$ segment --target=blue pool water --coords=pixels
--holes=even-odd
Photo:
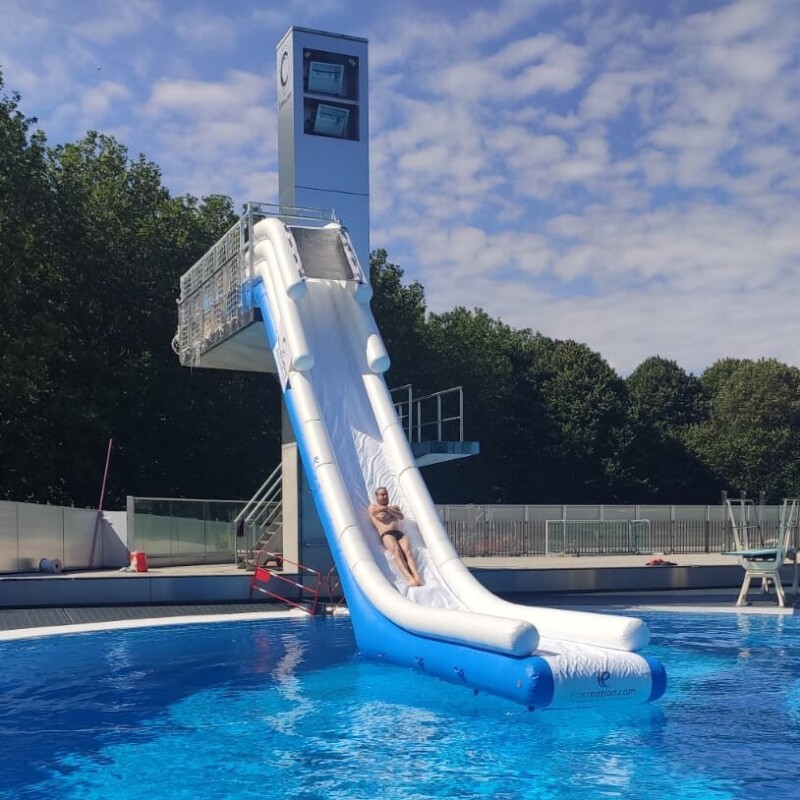
[[[397,800],[492,798],[496,800],[595,800],[606,799],[757,800],[798,796],[795,759],[800,747],[800,622],[795,617],[643,613],[655,636],[649,652],[665,662],[670,682],[665,698],[656,704],[602,714],[584,711],[530,713],[516,705],[394,667],[365,663],[358,658],[348,618],[231,622],[80,634],[0,643],[0,798],[59,798],[65,800],[164,800],[195,799]]]

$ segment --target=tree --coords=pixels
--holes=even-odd
[[[710,417],[692,427],[689,439],[691,445],[703,460],[722,475],[730,493],[765,491],[768,502],[776,502],[786,496],[795,496],[800,488],[800,370],[781,364],[772,358],[756,361],[744,361],[727,371],[727,376],[717,381],[719,366],[714,366],[716,390],[711,399]]]
[[[699,379],[687,373],[675,362],[656,356],[647,359],[638,366],[626,380],[628,391],[631,417],[640,423],[653,426],[668,434],[679,434],[687,425],[698,422],[703,416],[703,387]]]
[[[391,361],[391,365],[386,377],[390,387],[398,387],[405,384],[416,383],[418,390],[423,380],[424,369],[419,368],[427,362],[425,354],[425,335],[426,311],[423,286],[417,282],[403,284],[404,272],[399,266],[389,261],[387,251],[379,248],[370,255],[370,279],[373,290],[371,308]]]
[[[520,355],[529,332],[515,333],[509,326],[491,318],[481,309],[470,311],[457,307],[451,312],[430,316],[425,332],[429,356],[427,381],[428,392],[463,386],[465,439],[480,441],[481,455],[426,470],[426,478],[430,478],[432,493],[443,502],[513,502],[515,487],[521,477],[517,471],[519,459],[527,450],[522,442],[509,442],[513,429],[508,426],[509,400],[518,385],[514,370],[514,354]]]
[[[733,374],[743,365],[755,363],[751,360],[747,359],[725,358],[714,363],[705,370],[700,377],[701,384],[706,395],[709,398],[716,394],[720,388],[728,379]]]
[[[48,365],[51,353],[59,347],[63,337],[50,309],[58,302],[61,281],[52,264],[51,222],[57,207],[47,173],[46,140],[42,131],[32,129],[36,119],[24,117],[19,110],[19,94],[4,94],[3,76],[0,72],[0,256],[0,452],[0,497],[29,498],[35,496],[39,470],[50,462],[53,456],[42,400],[49,382]]]
[[[631,482],[630,497],[638,502],[683,503],[715,501],[719,491],[719,480],[686,445],[688,427],[702,420],[706,412],[703,387],[699,379],[688,374],[674,362],[658,357],[651,357],[642,362],[626,380],[629,396],[629,439],[626,458]]]
[[[125,147],[111,138],[91,132],[79,142],[46,149],[42,135],[28,133],[31,122],[20,117],[13,96],[0,107],[3,195],[0,205],[4,230],[15,232],[0,243],[0,264],[8,291],[0,332],[3,342],[0,366],[2,496],[13,499],[90,505],[96,502],[107,441],[115,439],[108,491],[109,503],[120,504],[126,494],[242,497],[254,489],[276,461],[281,440],[276,386],[270,376],[220,372],[196,373],[181,368],[170,346],[177,323],[175,302],[181,274],[236,220],[228,197],[172,198],[162,185],[160,170],[144,158],[130,159]],[[253,450],[243,454],[245,441]]]
[[[539,337],[536,341],[535,361],[545,410],[549,425],[553,431],[546,453],[550,481],[547,490],[552,502],[599,502],[622,499],[620,492],[624,490],[623,437],[626,419],[627,394],[625,384],[601,357],[583,344],[569,340],[561,341]]]

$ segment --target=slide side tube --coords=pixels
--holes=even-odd
[[[323,495],[330,525],[329,541],[337,543],[352,575],[376,609],[399,626],[419,634],[463,643],[472,647],[519,656],[531,653],[538,644],[538,634],[535,627],[524,621],[498,618],[488,615],[451,610],[434,609],[411,602],[397,592],[364,547],[355,544],[364,538],[337,465],[331,459],[332,448],[324,425],[309,424],[321,418],[315,397],[311,374],[299,373],[292,377],[291,391],[286,393],[287,408],[291,415],[312,490]]]
[[[405,436],[388,435],[386,450],[409,505],[413,509],[420,533],[432,558],[451,591],[468,607],[499,616],[526,620],[537,627],[541,636],[627,651],[639,650],[649,642],[650,636],[648,626],[640,619],[614,615],[601,615],[585,612],[529,607],[508,602],[497,597],[482,586],[458,557],[452,558],[454,551],[417,467]],[[398,423],[395,410],[383,380],[376,376],[364,375],[364,381],[376,419],[382,432],[391,430]]]
[[[356,281],[356,285],[353,293],[358,303],[366,306],[372,300],[373,292],[368,276],[364,272],[358,259],[347,229],[343,227],[340,230],[340,237],[344,251]]]
[[[352,295],[348,294],[350,305],[346,319],[344,323],[352,345],[357,353],[363,353],[369,370],[376,374],[382,374],[390,368],[390,359],[369,308],[355,301]]]
[[[275,217],[268,217],[255,224],[253,228],[257,252],[259,244],[263,241],[269,241],[274,249],[281,286],[289,298],[293,300],[298,300],[304,296],[307,290],[302,262],[293,236],[288,227],[279,219]]]
[[[276,268],[274,252],[269,241],[263,241],[258,244],[259,254],[266,256],[258,260],[254,266],[254,273],[263,280],[273,318],[276,322],[276,332],[283,331],[287,341],[291,358],[291,365],[294,370],[301,372],[310,370],[314,363],[314,357],[310,350],[298,311],[292,300],[276,287]]]

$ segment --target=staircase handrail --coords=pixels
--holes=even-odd
[[[746,551],[758,547],[764,547],[763,532],[757,509],[753,501],[745,498],[726,498],[725,503],[728,513],[728,518],[733,536],[735,551]]]
[[[259,507],[245,520],[246,524],[262,528],[266,528],[280,516],[281,512],[281,503],[276,493],[264,499]]]
[[[253,515],[260,510],[264,502],[266,502],[266,495],[271,492],[273,497],[276,493],[276,487],[280,486],[280,480],[282,473],[282,465],[280,462],[270,475],[247,503],[242,510],[235,518],[233,522],[235,530],[244,521],[249,524],[253,519]]]

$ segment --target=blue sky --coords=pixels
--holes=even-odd
[[[198,0],[0,0],[0,61],[7,92],[20,91],[23,112],[37,117],[51,144],[75,141],[91,128],[109,134],[162,167],[165,184],[173,194],[229,194],[236,203],[277,201],[275,46],[291,24],[368,38],[370,51],[371,247],[384,247],[409,278],[423,283],[430,311],[479,307],[510,325],[585,342],[624,376],[650,355],[661,355],[696,373],[722,357],[772,357],[800,367],[800,3],[795,0],[500,0],[496,2],[416,0],[290,0],[286,2]]]

